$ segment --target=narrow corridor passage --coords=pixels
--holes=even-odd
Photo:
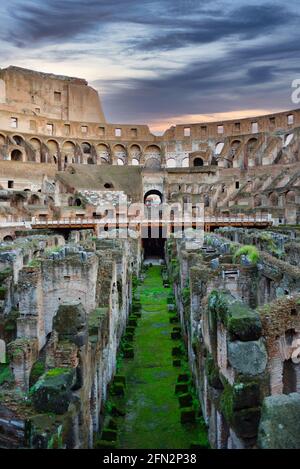
[[[197,444],[206,439],[206,433],[202,418],[197,418],[195,423],[181,423],[181,412],[178,395],[175,394],[175,387],[179,374],[188,371],[186,364],[179,368],[173,366],[172,348],[179,344],[170,338],[173,326],[169,321],[169,314],[167,304],[167,298],[171,291],[168,287],[164,289],[160,266],[153,266],[148,268],[144,282],[137,289],[137,295],[140,299],[142,307],[142,316],[139,320],[135,335],[134,347],[135,355],[133,360],[124,360],[120,371],[126,378],[126,385],[125,404],[126,414],[119,424],[119,442],[118,447],[126,449],[189,449],[193,443]]]

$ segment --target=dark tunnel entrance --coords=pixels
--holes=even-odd
[[[144,259],[165,259],[165,254],[164,249],[166,240],[164,230],[160,227],[153,230],[149,227],[143,229],[142,236],[142,246],[144,250]]]
[[[151,239],[147,238],[149,239],[143,239],[144,258],[147,259],[153,258],[154,259],[164,259],[165,256],[164,249],[166,239],[162,238],[157,238]]]

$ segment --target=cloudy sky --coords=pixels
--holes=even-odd
[[[1,27],[0,32],[0,68],[11,64],[43,71],[82,77],[86,79],[100,91],[107,121],[117,123],[148,123],[154,131],[160,131],[173,124],[247,116],[297,107],[291,100],[291,83],[296,78],[300,78],[300,0],[279,1],[275,0],[95,0],[0,0]]]

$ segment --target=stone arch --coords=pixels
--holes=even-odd
[[[11,206],[15,208],[22,208],[26,199],[23,195],[19,194],[14,194],[11,200]]]
[[[33,154],[31,159],[29,155],[28,156],[28,161],[35,161],[39,160],[44,163],[45,161],[46,163],[45,158],[42,158],[41,151],[41,141],[37,138],[33,138],[29,140],[29,143],[33,149]]]
[[[3,239],[4,242],[12,242],[13,241],[13,237],[9,235],[6,235]]]
[[[157,145],[153,145],[153,144],[147,146],[144,151],[144,157],[146,162],[149,159],[157,159],[160,163],[161,159],[161,148]]]
[[[0,146],[4,146],[6,143],[6,137],[2,134],[0,134]]]
[[[292,204],[296,203],[296,193],[293,191],[288,191],[286,194],[286,195],[285,199],[286,203],[290,203]]]
[[[203,166],[204,164],[204,162],[202,158],[198,157],[196,157],[193,161],[193,166],[196,167]]]
[[[224,142],[218,142],[215,147],[215,155],[218,155],[216,156],[220,155],[224,147]]]
[[[127,158],[127,154],[125,146],[120,144],[116,144],[113,148],[114,162],[119,165],[125,165],[126,163]]]
[[[20,150],[16,149],[14,149],[13,151],[12,149],[11,156],[11,161],[23,161],[23,154]]]
[[[136,166],[140,164],[142,153],[141,148],[138,144],[134,144],[130,146],[129,151],[130,160],[132,165],[136,165]]]
[[[166,162],[166,167],[169,168],[175,168],[176,166],[176,162],[175,158],[168,158]]]
[[[90,155],[92,152],[92,148],[91,144],[87,142],[83,142],[81,146],[82,150],[83,153],[87,155]]]
[[[35,195],[37,194],[32,194],[28,201],[28,204],[31,205],[38,206],[36,205],[41,205],[41,202],[39,196]]]
[[[62,147],[62,158],[64,163],[66,164],[71,163],[73,158],[75,158],[75,153],[76,147],[75,143],[69,140],[69,141],[64,142],[64,143]]]
[[[293,141],[294,135],[293,133],[289,133],[291,134],[287,134],[284,139],[284,145],[282,146],[286,147]]]
[[[258,141],[258,139],[254,137],[251,137],[247,142],[246,146],[247,150],[247,151],[249,155],[253,153],[255,147]]]
[[[148,190],[144,195],[144,204],[148,206],[152,205],[151,201],[155,201],[157,200],[156,198],[157,196],[162,204],[163,200],[163,195],[159,190],[155,189],[150,189],[152,190]],[[157,205],[156,201],[154,204]]]
[[[110,159],[110,150],[108,145],[104,143],[101,143],[96,146],[96,151],[99,158],[100,158],[101,164],[105,164],[109,163]]]
[[[57,164],[59,155],[59,145],[57,141],[52,139],[51,139],[47,141],[47,145],[50,157],[50,162]]]
[[[25,140],[24,142],[24,138],[20,135],[13,135],[12,137],[12,141],[13,141],[15,145],[20,146],[24,146]]]
[[[41,150],[41,141],[37,138],[31,138],[29,142],[34,149],[34,150],[39,151]]]
[[[232,160],[234,159],[237,152],[240,147],[240,146],[242,142],[240,140],[236,139],[232,141],[230,145],[230,155]]]

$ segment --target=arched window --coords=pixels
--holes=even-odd
[[[198,157],[194,159],[193,163],[194,167],[196,167],[203,166],[204,164],[203,159]]]
[[[176,167],[176,162],[174,158],[169,158],[167,161],[167,166],[168,168],[172,168]]]
[[[21,151],[16,149],[12,151],[11,156],[11,160],[14,161],[21,161],[23,160],[23,156]]]
[[[163,200],[163,197],[161,192],[155,189],[151,190],[150,190],[144,194],[144,204],[147,206],[156,206],[161,204]]]
[[[84,154],[91,154],[91,145],[89,143],[85,142],[82,145],[82,149]]]

